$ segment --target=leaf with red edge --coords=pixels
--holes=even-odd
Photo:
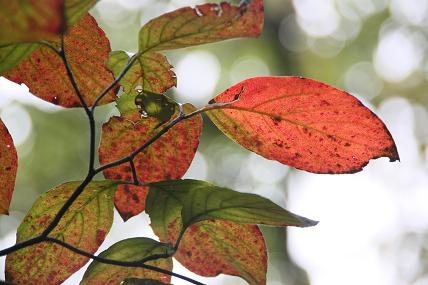
[[[69,63],[81,92],[89,105],[91,105],[98,94],[102,92],[113,80],[113,74],[104,66],[110,51],[110,44],[104,33],[98,26],[94,18],[87,13],[81,20],[68,31],[64,39],[65,46],[65,50]],[[33,52],[30,57],[24,60],[7,73],[5,77],[17,83],[23,83],[27,85],[32,93],[42,99],[64,107],[73,107],[82,106],[69,80],[63,63],[58,55],[48,47],[42,46]],[[111,91],[102,101],[102,103],[107,103],[115,100],[115,92]]]
[[[139,35],[139,52],[141,53],[180,48],[209,43],[239,37],[256,37],[260,35],[262,29],[264,18],[263,0],[254,0],[249,5],[245,3],[238,7],[225,2],[218,4],[208,4],[198,5],[194,8],[186,7],[162,15],[150,21],[141,28]]]
[[[89,266],[85,273],[80,285],[113,285],[122,284],[121,281],[128,277],[133,277],[149,279],[158,282],[153,284],[165,284],[170,282],[171,276],[147,269],[135,267],[128,267],[116,266],[93,261]],[[147,238],[138,237],[123,240],[116,243],[100,254],[99,257],[115,260],[126,261],[130,262],[135,261],[140,261],[150,256],[167,254],[168,248],[157,241]],[[167,258],[161,258],[147,262],[146,264],[171,271],[173,266],[171,257]]]
[[[62,240],[84,251],[95,253],[104,240],[113,222],[113,197],[117,183],[105,180],[91,182],[71,206],[65,214],[55,229],[48,236]],[[49,285],[60,284],[85,264],[90,258],[79,255],[51,242],[44,242],[13,252],[6,257],[6,279],[11,282],[22,284],[44,284]],[[52,189],[41,196],[34,204],[19,227],[17,233],[17,242],[21,242],[41,234],[53,219],[59,210],[70,197],[80,182],[68,182]]]
[[[160,138],[135,157],[134,162],[138,177],[140,182],[154,182],[172,179],[179,179],[185,174],[193,159],[197,149],[202,128],[202,118],[199,114],[189,119],[184,120],[176,125]],[[154,135],[160,131],[162,127],[154,128],[159,124],[159,120],[152,117],[142,119],[137,111],[121,117],[114,117],[103,125],[101,142],[99,150],[100,163],[104,164],[126,156],[142,145]],[[124,220],[128,219],[142,212],[145,207],[145,199],[148,191],[147,187],[138,187],[131,185],[120,185],[115,197],[115,205]],[[125,164],[104,171],[105,178],[132,181],[132,174],[130,166]],[[190,104],[185,104],[183,110],[187,113],[196,109]]]
[[[0,192],[0,214],[8,214],[8,211],[14,188],[17,170],[17,154],[12,138],[3,122],[0,120],[0,181],[1,185]]]
[[[210,103],[231,102],[244,87],[244,92],[237,101],[207,112],[210,118],[222,132],[242,146],[267,158],[304,170],[315,173],[352,173],[360,171],[372,159],[383,157],[389,157],[391,162],[399,159],[396,147],[391,135],[382,121],[359,101],[348,93],[314,80],[298,77],[260,77],[245,80],[228,89],[213,99]]]

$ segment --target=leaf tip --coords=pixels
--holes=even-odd
[[[9,215],[10,214],[8,210],[1,207],[0,208],[0,215]]]
[[[300,217],[300,222],[298,226],[303,227],[311,227],[315,226],[320,222],[318,221],[312,220],[304,217]]]

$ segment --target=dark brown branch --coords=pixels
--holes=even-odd
[[[76,82],[67,58],[65,53],[64,40],[64,34],[62,34],[61,37],[61,48],[59,54],[63,62],[66,69],[67,75],[71,83],[73,88],[88,116],[89,116],[90,112],[88,105],[83,96]]]
[[[79,249],[67,243],[57,239],[49,237],[46,237],[45,240],[55,243],[72,251],[80,255],[85,256],[94,260],[101,263],[119,266],[128,267],[139,267],[154,271],[176,277],[196,285],[204,285],[204,284],[185,276],[154,266],[146,264],[145,263],[151,260],[162,258],[169,258],[171,255],[153,255],[137,261],[123,261],[110,259],[97,256]]]
[[[61,49],[59,54],[64,64],[69,79],[87,115],[89,123],[90,131],[90,146],[89,165],[88,176],[93,172],[95,160],[95,121],[93,112],[89,109],[88,105],[83,96],[76,82],[72,71],[67,59],[66,53],[64,45],[64,34],[62,34],[61,39]]]

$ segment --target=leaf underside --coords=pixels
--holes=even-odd
[[[225,2],[218,4],[208,4],[198,5],[194,8],[186,7],[162,15],[150,21],[140,30],[139,37],[139,52],[143,53],[164,50],[181,48],[224,40],[239,37],[256,37],[260,35],[262,29],[264,17],[263,4],[263,0],[254,0],[248,5],[245,4],[238,7]]]
[[[93,261],[90,265],[85,273],[80,285],[116,285],[126,278],[131,277],[145,279],[150,279],[164,282],[169,284],[171,276],[159,273],[148,269],[133,267],[125,267],[105,264]],[[116,243],[100,254],[100,257],[116,260],[125,261],[138,261],[148,256],[155,254],[162,254],[166,253],[165,246],[154,240],[147,238],[129,238]],[[147,262],[147,264],[170,271],[172,270],[172,258],[163,258]]]
[[[168,204],[168,200],[173,200],[173,203],[179,203],[181,207],[181,217],[185,228],[190,225],[199,221],[219,219],[232,221],[237,223],[250,224],[262,224],[272,226],[297,226],[302,227],[313,226],[318,223],[308,219],[294,214],[282,208],[271,201],[258,195],[238,192],[227,188],[217,186],[205,181],[186,179],[184,180],[174,180],[155,183],[150,184],[150,190],[148,200],[153,205],[164,205]]]
[[[62,240],[84,251],[95,253],[109,231],[113,220],[113,196],[117,184],[109,181],[94,181],[89,184],[65,214],[55,229],[48,236]],[[85,264],[90,259],[74,253],[58,245],[46,241],[9,254],[6,259],[6,279],[11,282],[22,284],[44,284],[49,285],[60,284]],[[69,182],[54,188],[43,194],[34,204],[19,227],[17,233],[17,242],[25,241],[42,233],[52,220],[62,206],[69,198],[80,182]]]
[[[12,194],[14,189],[17,170],[17,154],[12,138],[3,122],[0,119],[0,185],[0,214],[8,214],[9,206],[12,198]]]
[[[177,252],[174,256],[185,267],[193,272],[203,276],[216,276],[220,273],[242,277],[251,284],[266,284],[266,266],[267,259],[265,243],[262,235],[256,225],[240,224],[224,220],[203,220],[187,227]],[[173,187],[166,189],[165,185],[170,185],[185,183],[196,183],[191,180],[183,181],[169,181],[152,184],[147,200],[146,211],[150,215],[152,229],[162,242],[168,242],[175,244],[183,228],[183,222],[182,217],[188,221],[197,219],[186,219],[186,212],[191,209],[185,201],[191,204],[203,206],[206,202],[208,207],[209,202],[198,197],[180,196],[179,192],[185,192],[192,186],[182,184],[183,187]],[[239,209],[235,208],[235,217],[240,216]],[[215,195],[207,195],[211,197],[216,201]],[[207,183],[199,181],[199,185]],[[201,213],[195,212],[195,217]],[[189,199],[195,198],[194,203]],[[197,190],[203,192],[202,187]],[[159,185],[164,186],[159,189]]]
[[[135,157],[134,162],[139,181],[146,183],[180,178],[185,174],[193,159],[197,149],[202,128],[202,117],[198,115],[177,124],[159,139]],[[160,121],[154,117],[140,118],[138,111],[121,117],[114,117],[103,125],[102,136],[99,152],[100,163],[104,164],[126,156],[142,145],[150,138],[162,129],[162,125],[156,128]],[[145,207],[145,199],[148,191],[147,187],[139,187],[131,185],[120,185],[115,196],[115,205],[124,220],[128,219],[142,212]],[[129,164],[124,164],[104,171],[105,178],[132,181],[132,172]],[[190,104],[184,104],[184,111],[189,112],[196,110]]]
[[[360,171],[372,159],[383,157],[389,157],[391,162],[399,159],[396,147],[391,135],[382,121],[359,101],[348,93],[314,80],[298,77],[259,77],[245,80],[228,89],[213,99],[210,103],[227,102],[234,100],[237,94],[244,88],[244,92],[238,101],[221,108],[207,112],[210,118],[222,132],[242,146],[267,158],[304,170],[315,173],[352,173]]]

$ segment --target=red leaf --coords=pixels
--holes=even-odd
[[[102,92],[113,80],[113,75],[105,66],[110,50],[110,44],[104,33],[98,26],[94,18],[87,13],[80,21],[69,30],[65,37],[65,51],[81,92],[89,105],[91,105],[98,94]],[[33,52],[30,57],[24,60],[5,75],[5,77],[17,83],[23,83],[27,85],[32,93],[42,99],[55,104],[65,107],[74,107],[81,106],[80,102],[67,76],[65,68],[59,56],[53,51],[47,47],[41,47]],[[107,103],[115,100],[115,93],[112,91],[103,99],[102,103]]]
[[[212,121],[228,136],[244,147],[265,157],[304,170],[315,173],[352,173],[360,171],[372,159],[383,157],[389,157],[391,162],[399,159],[394,141],[383,122],[359,101],[348,93],[314,80],[297,77],[259,77],[242,81],[214,98],[211,102],[229,102],[235,99],[236,95],[244,88],[241,98],[235,103],[207,112]]]
[[[12,139],[6,127],[0,119],[0,184],[1,182],[0,191],[0,214],[8,214],[8,211],[14,188],[17,170],[17,153]]]
[[[182,177],[190,166],[197,148],[202,128],[202,117],[198,115],[180,122],[145,150],[135,157],[134,162],[140,182],[155,182],[172,179],[178,179]],[[160,120],[152,117],[139,119],[139,113],[135,112],[126,116],[112,118],[103,125],[103,133],[99,153],[100,162],[104,164],[126,156],[143,144],[150,138],[162,129],[160,127],[155,129]],[[120,185],[115,196],[115,205],[124,220],[131,218],[144,210],[148,187],[137,187],[130,185]],[[126,164],[103,171],[106,177],[112,179],[132,181],[132,173],[129,165]],[[195,108],[187,103],[184,108],[189,112]]]
[[[224,274],[242,277],[250,284],[266,284],[267,256],[265,242],[262,234],[257,225],[238,224],[223,220],[212,220],[200,222],[189,227],[186,231],[177,252],[174,256],[181,264],[191,271],[202,276],[212,277],[220,274]],[[166,238],[162,233],[156,232],[162,242],[170,242],[174,243],[177,239],[180,228],[179,223],[171,223],[168,228],[168,237]]]

